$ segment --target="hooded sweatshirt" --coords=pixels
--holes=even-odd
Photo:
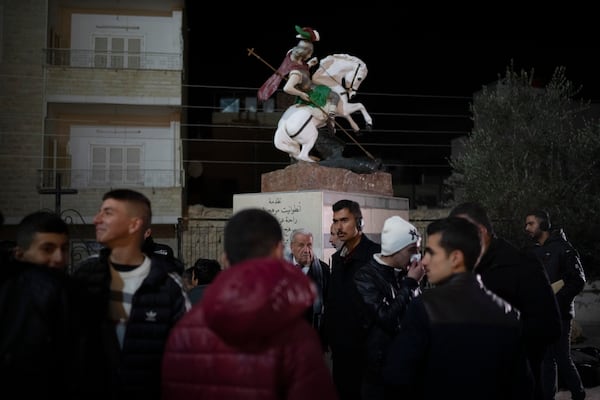
[[[245,261],[221,272],[206,290],[201,301],[186,314],[172,330],[165,349],[162,368],[163,399],[262,399],[337,399],[337,395],[323,357],[319,339],[315,331],[303,317],[305,310],[314,302],[316,290],[311,280],[287,261],[266,258]]]

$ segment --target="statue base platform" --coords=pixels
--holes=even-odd
[[[367,174],[359,174],[343,168],[327,167],[315,163],[299,161],[282,169],[262,174],[261,185],[261,192],[280,192],[306,190],[323,190],[340,192],[359,193],[388,196],[393,196],[392,178],[390,173],[379,171]]]

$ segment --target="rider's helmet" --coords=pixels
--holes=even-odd
[[[296,38],[306,40],[312,42],[316,42],[320,40],[320,37],[319,32],[309,27],[301,27],[297,25],[296,24],[295,28],[297,32]]]

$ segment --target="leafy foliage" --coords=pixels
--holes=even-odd
[[[524,233],[524,222],[527,212],[536,208],[544,208],[551,214],[553,224],[563,227],[569,239],[582,255],[587,274],[591,276],[600,276],[600,246],[596,237],[600,223],[600,138],[597,121],[592,117],[590,103],[574,99],[579,90],[566,78],[564,67],[557,67],[548,85],[543,88],[533,86],[533,72],[515,72],[512,64],[493,87],[485,87],[475,97],[471,108],[474,125],[472,132],[464,141],[464,150],[449,160],[454,172],[446,182],[454,195],[454,202],[476,201],[485,206],[494,222],[496,232],[519,246],[525,245],[528,239]]]

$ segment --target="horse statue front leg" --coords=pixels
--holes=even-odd
[[[365,130],[370,131],[372,128],[372,119],[370,115],[362,103],[346,103],[342,106],[344,107],[343,111],[340,115],[346,118],[352,127],[352,128],[356,133],[360,129],[356,123],[353,119],[351,115],[356,112],[360,112],[365,122]]]

